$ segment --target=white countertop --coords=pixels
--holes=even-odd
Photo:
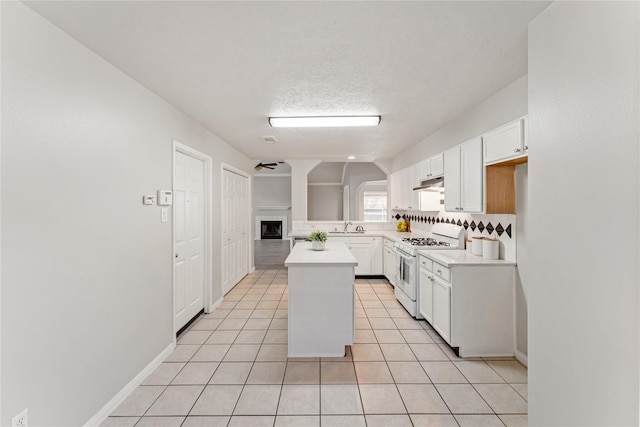
[[[356,266],[358,262],[344,242],[325,242],[325,250],[319,251],[313,250],[311,246],[311,242],[302,242],[297,244],[292,248],[291,252],[285,261],[285,266],[289,267],[293,266],[310,265],[340,265],[347,266],[349,265]]]
[[[435,250],[419,250],[418,253],[437,262],[446,265],[447,267],[467,265],[465,266],[482,265],[497,265],[516,266],[515,262],[507,260],[496,260],[486,259],[481,256],[476,256],[469,253],[465,250],[445,250],[441,251]]]
[[[359,237],[363,236],[368,237],[385,237],[395,241],[407,237],[409,238],[414,237],[428,237],[428,233],[416,232],[398,232],[394,230],[371,230],[373,231],[343,233],[341,232],[327,232],[329,239],[332,237]],[[312,231],[307,231],[293,230],[289,235],[293,237],[307,237]]]

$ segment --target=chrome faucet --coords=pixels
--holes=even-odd
[[[347,233],[348,231],[348,226],[353,224],[351,223],[353,222],[348,221],[350,222],[345,222],[344,231],[344,233]]]

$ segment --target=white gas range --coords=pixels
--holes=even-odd
[[[418,295],[418,265],[417,258],[418,250],[440,250],[465,249],[464,228],[453,224],[437,223],[432,227],[431,236],[422,238],[403,238],[394,244],[394,250],[396,255],[395,284],[395,295],[397,299],[413,317],[422,318],[417,307]]]

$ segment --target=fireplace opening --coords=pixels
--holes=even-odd
[[[261,239],[282,239],[282,221],[261,221]]]

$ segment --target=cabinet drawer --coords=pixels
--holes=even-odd
[[[384,244],[385,248],[391,249],[392,250],[394,245],[394,241],[386,238],[384,238]]]
[[[449,268],[435,262],[433,262],[433,270],[436,274],[437,275],[443,279],[448,282],[450,282],[451,275],[450,270]]]
[[[421,256],[419,257],[420,263],[420,268],[430,272],[433,272],[433,261],[425,257]]]

